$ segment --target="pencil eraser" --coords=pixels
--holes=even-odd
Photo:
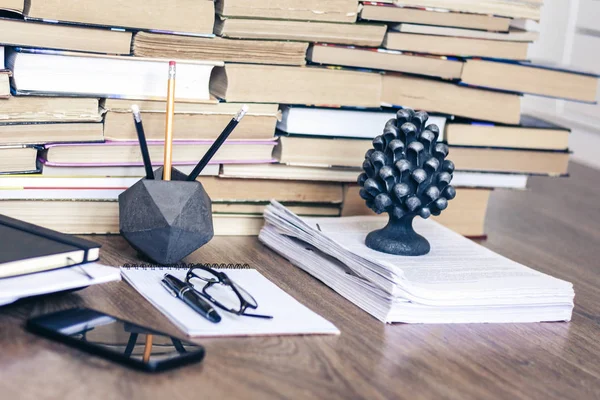
[[[174,61],[170,61],[169,64],[170,68],[171,66],[175,66],[176,64],[176,62]]]
[[[137,123],[141,122],[141,118],[139,106],[135,104],[131,106],[131,108],[134,118]]]

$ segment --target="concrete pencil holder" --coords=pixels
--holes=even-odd
[[[119,222],[121,235],[140,253],[158,264],[169,264],[176,263],[211,240],[214,235],[212,216],[212,201],[199,181],[187,181],[187,175],[172,167],[172,181],[162,181],[163,167],[155,171],[155,180],[142,179],[119,195]]]

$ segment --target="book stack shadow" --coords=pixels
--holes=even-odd
[[[215,235],[257,235],[263,224],[263,210],[270,200],[278,201],[300,216],[332,217],[371,214],[358,194],[356,182],[366,151],[398,109],[406,107],[427,111],[450,147],[449,157],[456,165],[453,182],[458,195],[437,221],[470,238],[485,236],[484,222],[492,190],[525,190],[529,175],[566,176],[569,157],[568,144],[569,129],[520,113],[522,93],[583,102],[595,102],[598,77],[590,73],[528,62],[526,49],[536,38],[542,0],[469,2],[430,0],[375,2],[310,0],[306,1],[185,0],[172,7],[142,0],[79,1],[75,7],[58,0],[0,0],[0,213],[67,233],[118,233],[118,195],[145,175],[130,107],[139,105],[155,169],[159,167],[164,139],[168,61],[177,60],[177,70],[173,162],[180,171],[188,173],[244,102],[250,111],[199,178],[213,201]]]

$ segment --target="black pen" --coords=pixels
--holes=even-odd
[[[213,323],[217,323],[221,321],[221,317],[209,302],[202,298],[202,296],[195,292],[191,285],[184,282],[170,274],[165,274],[161,282],[162,286],[175,297],[178,298],[195,311]]]
[[[131,108],[133,113],[134,121],[142,155],[146,172],[146,179],[154,179],[154,175],[149,154],[147,143],[141,118],[140,110],[138,106],[134,104]]]
[[[241,120],[245,115],[248,111],[249,107],[247,105],[243,105],[241,109],[239,110],[212,145],[190,174],[187,179],[189,181],[194,181],[199,175],[222,145],[229,136],[237,126]]]

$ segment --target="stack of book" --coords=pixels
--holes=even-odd
[[[589,102],[594,101],[597,76],[527,63],[527,46],[538,34],[524,29],[528,20],[539,20],[541,1],[461,1],[421,0],[378,3],[349,0],[277,0],[183,0],[173,8],[154,0],[79,1],[75,7],[58,0],[0,0],[0,45],[4,45],[6,65],[0,65],[0,100],[0,174],[0,213],[71,233],[118,233],[117,195],[145,174],[130,110],[134,103],[140,107],[153,162],[159,165],[164,136],[167,65],[170,58],[178,61],[174,131],[174,165],[187,174],[242,104],[249,103],[250,111],[199,179],[214,202],[216,234],[257,234],[262,224],[262,208],[273,198],[301,215],[324,216],[368,214],[355,184],[365,152],[400,106],[429,111],[432,122],[440,126],[457,168],[454,179],[459,194],[438,221],[467,236],[482,236],[489,193],[494,188],[525,189],[528,174],[564,175],[567,171],[569,130],[520,114],[520,92]]]
[[[290,1],[284,2],[223,0],[218,3],[217,35],[234,40],[288,40],[309,42],[306,68],[226,64],[224,74],[218,77],[218,97],[238,101],[257,101],[262,95],[281,104],[282,120],[277,124],[279,141],[274,154],[279,164],[261,165],[223,165],[220,177],[238,178],[328,180],[345,183],[341,216],[372,214],[359,195],[356,179],[372,139],[381,134],[384,126],[401,106],[430,112],[430,123],[436,123],[450,147],[450,158],[456,166],[453,184],[459,188],[452,204],[437,220],[466,236],[485,236],[484,223],[490,192],[496,188],[525,189],[529,174],[560,176],[567,174],[569,129],[521,114],[520,100],[522,92],[582,101],[594,101],[597,76],[561,69],[554,69],[526,62],[528,46],[539,34],[525,29],[540,19],[541,1],[427,1],[359,2],[356,20],[351,17],[352,2],[347,2],[348,10],[337,5],[338,14],[331,12],[332,2],[310,1],[297,10]],[[344,83],[338,87],[335,80],[344,77]],[[306,15],[311,10],[318,18]]]

